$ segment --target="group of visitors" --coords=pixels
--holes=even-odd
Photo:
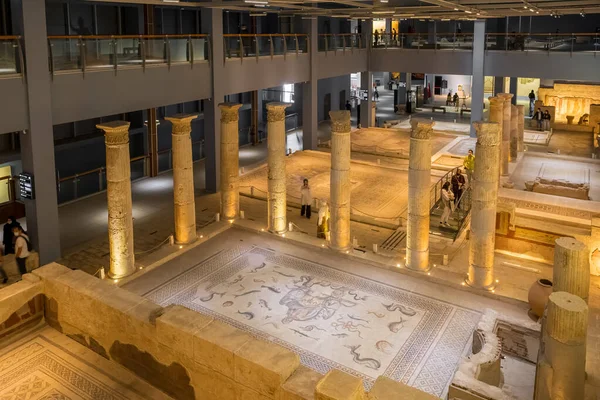
[[[440,225],[448,227],[450,226],[448,222],[449,218],[457,207],[460,208],[461,204],[460,202],[464,192],[471,183],[475,162],[475,157],[472,150],[468,150],[468,154],[463,161],[463,166],[467,176],[465,177],[461,168],[457,169],[451,180],[444,183],[441,190],[441,196],[443,208],[442,216],[440,221]]]
[[[454,95],[452,95],[451,91],[450,91],[447,96],[446,102],[446,106],[455,106],[458,111],[460,101],[458,93],[454,93]]]
[[[8,277],[3,267],[3,255],[14,254],[20,275],[27,273],[26,265],[26,261],[32,250],[30,240],[20,224],[15,218],[11,216],[7,219],[7,223],[3,226],[3,242],[4,248],[3,252],[0,252],[0,275],[3,284],[7,283]]]
[[[534,115],[533,119],[537,121],[537,126],[538,130],[545,131],[549,131],[550,129],[551,115],[548,110],[546,110],[542,112],[541,108],[538,108]]]

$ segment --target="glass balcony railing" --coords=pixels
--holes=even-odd
[[[309,45],[308,40],[308,35],[304,34],[245,34],[241,35],[233,34],[223,34],[224,46],[224,55],[225,59],[240,58],[254,58],[266,56],[277,56],[298,55],[301,53],[307,53]]]
[[[593,53],[600,52],[600,33],[538,34],[510,33],[485,33],[485,50],[516,51],[561,52],[579,53],[586,52]],[[371,44],[373,49],[391,49],[443,50],[464,50],[471,51],[473,44],[473,33],[443,33],[429,34],[425,33],[387,34],[371,35]],[[320,42],[320,51],[323,49]]]
[[[352,51],[355,49],[362,49],[367,48],[365,38],[362,34],[352,34],[320,34],[318,41],[319,51],[345,51],[347,50]]]
[[[0,76],[3,75],[19,74],[24,70],[23,65],[22,49],[19,36],[0,36]]]
[[[208,61],[210,53],[208,35],[134,35],[128,36],[48,36],[49,56],[49,68],[52,73],[63,71],[82,70],[80,71],[111,69],[116,70],[127,67],[139,67],[144,68],[148,65],[159,64],[165,64],[169,66],[173,64],[192,64],[199,62]]]

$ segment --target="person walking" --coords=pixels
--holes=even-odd
[[[454,204],[453,199],[454,201],[454,195],[450,189],[450,182],[446,182],[443,186],[441,191],[443,208],[444,207],[442,216],[440,221],[440,225],[449,226],[448,219],[452,212]]]
[[[20,226],[19,222],[11,215],[7,220],[6,224],[4,224],[3,230],[3,234],[4,254],[14,254],[14,244],[13,227]]]
[[[31,244],[28,236],[23,230],[20,225],[13,227],[13,233],[15,237],[15,257],[20,274],[23,275],[27,273],[26,264],[27,259],[30,254],[31,248]]]
[[[466,172],[468,184],[469,188],[472,184],[472,177],[474,169],[475,163],[475,157],[472,149],[468,149],[468,153],[463,162],[463,166]]]
[[[528,96],[529,98],[529,116],[531,117],[533,116],[535,101],[536,97],[533,89],[531,91]]]
[[[303,179],[303,185],[301,188],[301,216],[306,216],[309,220],[311,217],[311,209],[312,197],[311,190],[309,184],[308,179]]]
[[[537,126],[538,130],[542,130],[543,113],[542,112],[540,108],[538,108],[533,118],[537,121]]]
[[[549,131],[550,129],[550,124],[551,116],[548,110],[545,110],[542,116],[542,127],[543,131]]]

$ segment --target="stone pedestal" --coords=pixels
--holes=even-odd
[[[130,123],[125,121],[115,121],[96,125],[97,128],[105,132],[106,158],[107,200],[108,214],[108,227],[110,258],[109,277],[116,279],[127,276],[135,272],[133,227],[132,208],[129,139],[129,129]]]
[[[196,238],[196,224],[194,186],[193,163],[191,139],[190,135],[191,131],[191,121],[198,116],[194,114],[181,114],[171,117],[164,118],[172,123],[172,141],[173,175],[174,209],[175,235],[175,243],[186,244],[193,242]]]
[[[269,231],[279,234],[285,233],[287,229],[286,212],[286,143],[285,120],[285,109],[290,105],[285,103],[267,103],[267,110],[268,156],[268,227]]]
[[[514,105],[510,105],[511,113],[511,119],[510,142],[510,153],[509,162],[516,162],[518,153],[518,141],[519,137],[518,124],[518,108]]]
[[[564,292],[555,292],[550,295],[544,319],[542,323],[542,344],[538,359],[534,399],[539,400],[559,400],[584,399],[586,372],[585,374],[586,354],[586,340],[588,321],[588,307],[582,299],[572,294]]]
[[[430,270],[429,259],[430,199],[431,179],[430,175],[431,167],[431,143],[430,138],[433,130],[434,122],[429,120],[411,119],[411,126],[409,165],[408,194],[408,218],[406,246],[406,264],[407,268],[424,272]]]
[[[223,103],[218,105],[221,112],[220,125],[221,123],[221,138],[220,149],[221,163],[220,174],[221,212],[223,220],[231,220],[237,218],[239,214],[239,138],[238,134],[239,128],[239,122],[238,111],[242,104],[230,103]]]
[[[525,106],[523,105],[517,105],[517,119],[518,135],[517,148],[517,152],[523,152],[524,150],[524,126],[525,122],[524,118]]]
[[[557,292],[568,292],[582,298],[587,304],[589,295],[590,277],[589,251],[585,244],[575,239],[567,237],[561,237],[555,241],[554,263],[553,274],[553,290]]]
[[[501,176],[509,176],[510,145],[511,131],[511,99],[513,95],[509,93],[501,93],[497,95],[503,100],[503,114],[502,134],[501,157]]]
[[[498,186],[501,136],[500,124],[493,122],[475,122],[473,125],[477,134],[476,152],[477,156],[473,176],[472,192],[471,225],[469,263],[467,283],[473,287],[491,290],[495,284],[493,268],[494,268],[494,256]]]
[[[350,113],[347,111],[330,111],[332,135],[331,142],[331,165],[330,188],[331,214],[330,239],[330,245],[332,249],[339,251],[348,251],[352,248],[350,229],[350,199],[351,185],[350,180],[351,144],[350,133],[351,129],[350,124]]]

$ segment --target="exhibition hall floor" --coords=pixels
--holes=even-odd
[[[443,398],[460,358],[470,346],[473,331],[485,309],[491,308],[512,318],[527,318],[526,307],[511,305],[366,265],[358,261],[329,252],[312,250],[262,235],[233,228],[127,284],[123,287],[161,305],[180,304],[227,322],[256,336],[282,345],[298,353],[303,364],[322,373],[334,367],[363,378],[368,388],[378,375],[385,375]]]

